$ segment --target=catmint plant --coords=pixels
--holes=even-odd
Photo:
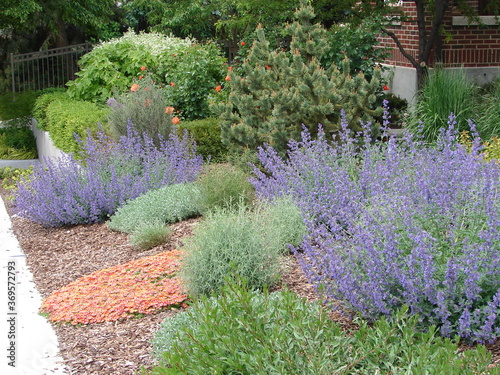
[[[470,151],[458,143],[455,128],[455,117],[451,114],[448,129],[443,129],[435,148],[425,148],[420,140],[408,134],[401,139],[390,138],[385,142],[357,142],[344,134],[339,136],[339,142],[329,142],[320,128],[318,139],[312,140],[307,132],[303,133],[301,142],[291,142],[287,159],[281,158],[272,147],[261,148],[258,155],[264,170],[255,169],[253,181],[258,196],[270,199],[286,194],[293,196],[303,213],[309,234],[300,249],[296,249],[305,273],[326,297],[343,301],[344,310],[356,311],[368,318],[375,319],[382,315],[389,315],[407,303],[411,312],[419,315],[421,326],[437,325],[443,337],[458,335],[470,341],[485,342],[500,337],[500,169],[497,163],[483,160],[478,139]]]
[[[115,141],[101,131],[94,137],[89,133],[83,147],[83,157],[77,158],[72,154],[53,160],[46,160],[46,167],[37,166],[31,175],[20,182],[14,196],[14,202],[20,215],[49,227],[100,222],[105,220],[127,201],[145,193],[149,190],[171,184],[194,181],[201,168],[203,158],[195,153],[195,146],[191,143],[187,134],[180,138],[174,131],[167,139],[162,139],[158,148],[155,145],[153,139],[146,135],[137,133],[130,124],[127,135]]]

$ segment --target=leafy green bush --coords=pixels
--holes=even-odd
[[[29,125],[30,121],[30,117],[23,117],[9,120],[7,124],[0,127],[0,159],[22,160],[23,159],[35,159],[37,156],[37,149],[36,140]]]
[[[149,223],[158,221],[164,224],[177,222],[200,214],[196,202],[196,198],[199,193],[199,188],[193,183],[185,183],[179,184],[168,185],[158,189],[150,191],[128,202],[117,210],[107,223],[108,227],[113,230],[129,233],[132,233],[144,223]]]
[[[378,321],[372,327],[362,321],[358,330],[350,333],[343,331],[339,325],[329,318],[318,303],[309,303],[289,291],[271,293],[250,291],[245,287],[228,284],[217,297],[202,298],[190,309],[164,321],[154,339],[153,344],[160,365],[152,369],[151,374],[283,374],[460,374],[498,373],[493,369],[487,369],[491,356],[484,346],[458,354],[458,345],[456,341],[438,337],[434,328],[424,333],[418,330],[418,317],[407,317],[407,309],[401,309],[390,323],[385,319]]]
[[[259,204],[259,208],[255,211],[256,219],[261,225],[261,231],[269,242],[269,246],[278,247],[280,252],[284,254],[290,252],[288,245],[292,245],[293,247],[297,247],[302,243],[303,236],[308,232],[303,220],[301,211],[294,201],[292,197],[284,196],[275,199],[272,203],[264,202]]]
[[[138,133],[145,133],[150,137],[155,140],[155,144],[159,145],[161,139],[166,139],[170,133],[173,123],[174,107],[168,106],[163,90],[155,84],[150,75],[145,75],[135,82],[129,92],[123,93],[114,98],[108,98],[107,103],[110,108],[109,119],[109,126],[111,134],[117,139],[122,136],[127,134],[127,130],[130,122]]]
[[[147,69],[158,85],[164,86],[167,100],[172,106],[181,111],[181,115],[187,119],[203,118],[209,115],[207,100],[208,95],[212,92],[224,76],[223,67],[224,60],[220,55],[217,46],[213,44],[197,44],[194,40],[177,38],[153,33],[143,33],[136,35],[132,32],[127,32],[120,38],[114,39],[100,44],[80,60],[81,69],[76,80],[68,82],[68,94],[74,98],[103,103],[110,97],[128,91],[132,83],[132,79],[140,74],[142,67]]]
[[[177,127],[182,132],[185,128],[193,138],[197,145],[197,152],[203,156],[204,160],[209,160],[212,162],[219,163],[227,160],[228,148],[222,143],[221,136],[221,131],[219,125],[219,120],[215,118],[207,118],[199,120],[181,122]]]
[[[327,33],[328,45],[327,50],[321,58],[322,66],[329,67],[332,63],[337,66],[341,66],[343,57],[347,56],[350,61],[351,75],[357,75],[360,71],[368,76],[372,76],[375,68],[378,64],[384,61],[388,54],[388,49],[381,46],[377,38],[380,32],[380,24],[369,20],[365,20],[362,25],[358,25],[341,23],[334,23]]]
[[[96,104],[84,101],[71,99],[69,100],[54,100],[47,106],[45,118],[47,128],[50,136],[55,146],[67,153],[81,151],[81,147],[75,138],[75,134],[82,139],[86,138],[88,129],[92,132],[97,131],[100,125],[105,126],[107,122],[108,108],[99,108]]]
[[[226,276],[233,273],[248,280],[249,287],[262,289],[265,285],[272,285],[277,282],[279,275],[279,247],[270,245],[261,232],[262,228],[257,218],[249,214],[243,205],[236,211],[222,209],[209,213],[203,222],[195,228],[193,236],[187,239],[185,248],[186,254],[182,267],[183,279],[189,293],[195,296],[206,295],[217,291],[224,285]]]
[[[47,114],[46,112],[48,107],[52,102],[57,101],[65,101],[69,103],[70,99],[65,90],[54,90],[43,94],[39,96],[36,100],[34,104],[33,112],[33,116],[37,122],[37,128],[44,131],[48,131]]]
[[[200,193],[198,205],[203,213],[219,208],[233,208],[237,206],[241,203],[246,204],[250,204],[254,197],[254,189],[252,185],[249,181],[249,175],[240,169],[228,164],[217,164],[213,165],[208,165],[203,173],[198,178],[196,182],[200,189]]]
[[[14,119],[22,117],[31,116],[33,108],[36,98],[36,93],[32,91],[28,91],[20,93],[7,93],[0,95],[0,120],[3,121]]]
[[[140,250],[147,250],[153,247],[164,243],[168,241],[172,233],[172,229],[159,220],[152,220],[152,221],[140,224],[133,232],[130,238],[131,244],[136,248]]]
[[[421,134],[427,143],[435,143],[438,137],[441,127],[447,129],[450,113],[452,113],[456,116],[457,126],[454,128],[460,132],[469,129],[467,120],[475,118],[475,97],[478,91],[474,84],[467,77],[465,71],[461,70],[455,71],[438,68],[431,71],[425,80],[422,88],[419,94],[415,110],[410,119],[409,118],[408,129],[415,134]]]

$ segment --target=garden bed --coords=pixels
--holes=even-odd
[[[27,263],[33,275],[38,289],[44,298],[60,288],[79,278],[95,271],[137,259],[182,247],[182,239],[191,234],[191,230],[197,223],[199,219],[192,219],[173,225],[173,235],[170,242],[142,252],[137,251],[129,244],[127,235],[109,230],[105,224],[95,224],[56,228],[47,228],[29,220],[16,216],[4,189],[1,194],[12,218],[13,229],[27,258]],[[171,309],[152,315],[112,322],[85,325],[53,324],[59,341],[61,355],[72,374],[137,374],[143,367],[150,368],[154,363],[150,341],[164,319],[174,315],[182,309]],[[317,295],[305,278],[294,257],[290,256],[287,261],[283,284],[298,294],[310,300],[317,300]],[[500,342],[487,346],[493,356],[492,363],[500,363]],[[352,322],[338,314],[332,313],[330,317],[347,328],[353,328]]]
[[[127,234],[110,231],[105,224],[95,224],[56,228],[46,228],[32,221],[13,215],[14,211],[8,199],[6,191],[2,189],[1,194],[11,218],[13,229],[26,256],[28,265],[38,289],[43,298],[79,278],[98,270],[125,263],[129,261],[182,247],[182,239],[190,234],[199,219],[191,219],[173,225],[173,234],[170,242],[142,252],[136,250],[130,245]],[[72,374],[137,374],[142,367],[148,368],[154,363],[150,341],[164,319],[177,313],[180,309],[172,309],[151,315],[119,321],[86,325],[53,324],[59,341],[61,355]],[[305,278],[295,259],[291,256],[287,260],[286,271],[283,282],[293,291],[310,300],[317,299],[317,295]],[[350,321],[337,314],[333,314],[334,319],[349,327]]]

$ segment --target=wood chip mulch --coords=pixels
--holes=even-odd
[[[79,278],[98,270],[125,263],[129,261],[182,247],[182,239],[190,235],[198,220],[192,219],[173,225],[173,236],[169,243],[155,247],[147,251],[138,251],[129,244],[127,235],[109,230],[105,224],[97,224],[58,228],[46,228],[29,220],[16,216],[5,191],[0,188],[0,193],[11,215],[13,230],[26,256],[28,265],[33,275],[35,283],[43,298],[47,297],[53,292]],[[138,374],[144,368],[149,369],[154,363],[150,341],[164,319],[175,315],[180,309],[165,310],[157,314],[113,322],[85,325],[53,324],[59,341],[61,355],[65,365],[73,375],[91,375],[112,374],[121,375]],[[290,255],[285,262],[283,282],[289,289],[310,300],[317,300],[318,296],[308,282],[294,257]],[[346,328],[354,327],[349,319],[337,313],[331,313],[331,317]],[[495,363],[500,363],[500,344],[488,345],[493,354]]]

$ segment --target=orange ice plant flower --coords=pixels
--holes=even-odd
[[[175,87],[175,83],[174,82],[170,82],[170,86]]]
[[[169,106],[165,108],[165,113],[168,114],[173,114],[174,112],[174,107]]]
[[[176,116],[172,118],[172,123],[174,124],[178,124],[180,121],[179,117]]]
[[[135,92],[139,90],[139,85],[135,83],[133,84],[132,85],[130,89],[130,91]]]
[[[231,81],[231,79],[229,75],[228,74],[225,78],[226,81]]]
[[[140,69],[143,71],[147,70],[146,69],[145,65],[144,67],[143,65]]]
[[[183,305],[187,297],[182,289],[180,280],[177,275],[180,265],[182,253],[179,249],[141,258],[124,264],[97,271],[87,276],[82,277],[54,292],[42,302],[41,312],[48,314],[51,321],[58,322],[69,322],[73,324],[85,324],[119,320],[132,317],[137,314],[152,314],[169,307]]]
[[[223,86],[219,85],[214,89],[218,92],[220,92],[222,88],[222,87]]]

